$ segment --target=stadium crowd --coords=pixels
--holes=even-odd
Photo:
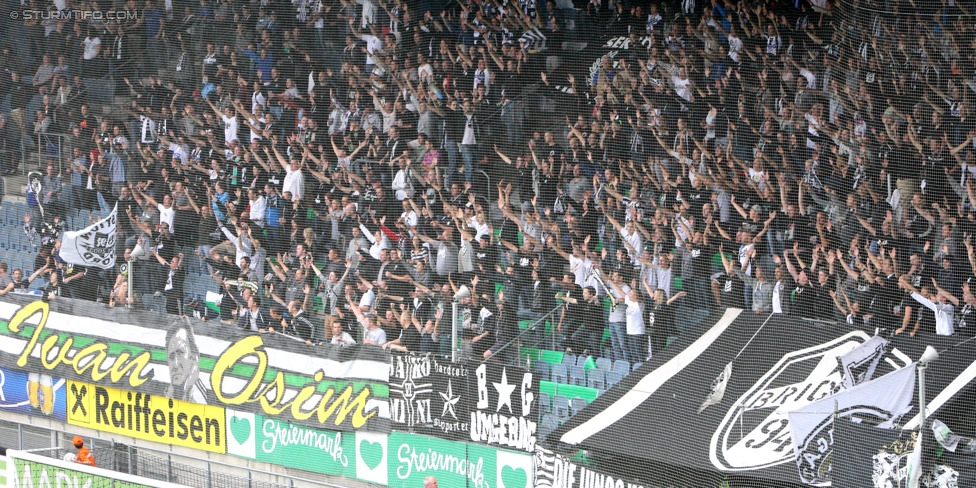
[[[47,132],[65,133],[70,165],[47,164],[40,192],[30,192],[24,227],[39,249],[33,270],[0,268],[0,294],[25,289],[34,277],[48,275],[42,295],[104,301],[109,306],[137,306],[145,294],[165,295],[167,313],[190,314],[255,331],[289,333],[311,344],[361,342],[416,351],[442,351],[448,344],[450,300],[464,285],[472,292],[461,300],[475,313],[465,334],[473,354],[488,357],[519,333],[519,320],[537,320],[564,304],[551,318],[564,348],[638,362],[678,334],[676,310],[717,311],[729,306],[900,333],[966,333],[975,298],[970,287],[976,264],[971,236],[976,226],[976,127],[969,120],[974,76],[970,17],[957,2],[882,10],[865,17],[839,16],[842,6],[821,2],[592,1],[575,10],[536,0],[465,0],[448,5],[382,0],[128,2],[111,8],[138,13],[122,21],[23,20],[23,45],[3,48],[0,132],[10,142]],[[114,270],[82,269],[63,262],[58,251],[67,215],[117,206],[119,218],[118,263]],[[86,81],[110,73],[131,102],[105,118],[85,102]],[[188,268],[204,270],[224,297],[219,316],[183,290]],[[573,53],[581,41],[611,47],[592,67]],[[61,2],[36,9],[107,8],[108,2]],[[146,253],[135,260],[134,290],[127,290],[130,260],[137,247]],[[7,158],[4,171],[19,169]]]

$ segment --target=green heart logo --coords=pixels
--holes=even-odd
[[[360,455],[363,461],[370,470],[374,470],[380,464],[383,459],[383,446],[378,442],[364,441],[359,444]]]
[[[514,468],[510,466],[504,466],[501,473],[502,483],[504,488],[523,488],[526,486],[527,474],[523,468]]]
[[[251,421],[247,418],[240,418],[236,416],[232,416],[231,421],[231,432],[233,437],[239,445],[243,445],[251,436]]]

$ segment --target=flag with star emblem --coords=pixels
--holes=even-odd
[[[390,382],[391,415],[395,428],[453,440],[462,440],[467,439],[470,413],[467,408],[468,388],[470,370],[466,365],[443,360],[431,355],[415,355],[395,353],[391,355]]]
[[[539,378],[530,370],[488,362],[469,364],[468,397],[464,401],[468,401],[470,413],[469,441],[500,447],[534,453],[536,441],[537,422],[539,413]]]

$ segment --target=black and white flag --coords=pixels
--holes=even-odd
[[[546,37],[539,29],[534,27],[535,28],[525,31],[519,39],[519,41],[523,49],[530,51],[541,51],[546,49]]]
[[[94,267],[104,269],[109,269],[115,267],[116,257],[117,220],[117,203],[111,214],[81,230],[65,232],[62,239],[62,243],[59,255],[66,263],[88,267]]]
[[[795,457],[801,483],[824,486],[830,483],[831,461],[834,457],[832,439],[835,419],[848,418],[868,424],[890,427],[897,418],[908,412],[914,393],[916,373],[916,363],[912,364],[874,380],[863,383],[851,388],[810,403],[788,413]]]
[[[871,338],[844,355],[837,357],[844,372],[843,386],[847,389],[872,379],[879,363],[884,356],[889,341],[877,335]]]
[[[909,479],[909,464],[918,442],[918,431],[907,431],[900,429],[885,429],[859,423],[846,419],[839,419],[834,423],[833,442],[833,461],[831,470],[832,486],[839,487],[907,487]]]

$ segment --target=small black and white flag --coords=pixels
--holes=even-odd
[[[519,42],[523,49],[530,51],[539,51],[546,50],[546,36],[537,28],[532,28],[532,29],[525,31],[519,39]]]
[[[844,372],[843,386],[847,389],[872,379],[878,364],[884,356],[889,341],[879,336],[874,336],[844,355],[837,357]]]

